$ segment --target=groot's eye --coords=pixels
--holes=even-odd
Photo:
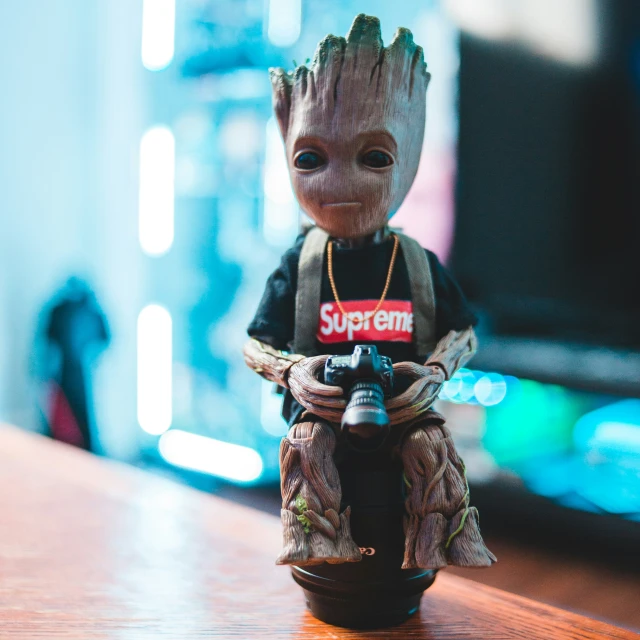
[[[373,168],[383,168],[393,164],[393,160],[391,156],[384,152],[377,150],[373,150],[366,153],[362,156],[362,162],[365,166]]]
[[[318,168],[325,164],[325,160],[319,155],[313,152],[302,152],[295,158],[294,163],[295,167],[299,169],[308,171],[317,169]]]

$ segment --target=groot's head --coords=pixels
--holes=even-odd
[[[411,32],[403,28],[398,29],[390,46],[383,47],[379,19],[361,14],[356,17],[346,39],[328,34],[319,44],[311,67],[299,66],[291,74],[280,68],[270,70],[274,95],[274,108],[285,143],[288,163],[295,192],[302,208],[318,225],[335,237],[352,238],[372,233],[383,227],[405,198],[417,171],[424,133],[426,92],[429,79],[421,47],[415,45]]]

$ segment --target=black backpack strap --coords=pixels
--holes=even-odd
[[[293,349],[295,353],[307,356],[316,355],[316,337],[318,328],[321,299],[321,290],[323,271],[324,255],[329,236],[326,232],[317,227],[313,227],[307,234],[303,243],[298,266],[298,277],[296,297],[294,337]]]
[[[435,299],[432,274],[428,259],[425,250],[416,240],[401,233],[395,232],[398,237],[409,275],[414,321],[414,341],[418,355],[425,356],[434,350],[436,343],[436,330]]]

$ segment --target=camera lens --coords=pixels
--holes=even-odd
[[[389,431],[389,420],[384,403],[384,393],[381,385],[372,380],[360,380],[353,385],[350,391],[350,397],[342,419],[342,428],[346,432],[348,440],[356,449],[365,450],[377,449],[385,439]]]

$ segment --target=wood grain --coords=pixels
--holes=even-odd
[[[289,387],[286,380],[289,370],[293,364],[301,360],[305,357],[297,354],[287,354],[275,349],[268,344],[264,343],[252,338],[245,343],[243,350],[244,360],[248,367],[266,379],[284,387]]]
[[[358,632],[339,629],[316,621],[305,611],[302,595],[285,568],[273,565],[280,546],[280,522],[273,516],[218,499],[145,473],[9,427],[0,428],[0,638],[59,638],[85,640],[108,638],[144,640],[148,638],[280,638],[322,639],[326,638],[543,639],[640,638],[637,634],[441,573],[423,600],[421,611],[407,623],[393,630]]]

